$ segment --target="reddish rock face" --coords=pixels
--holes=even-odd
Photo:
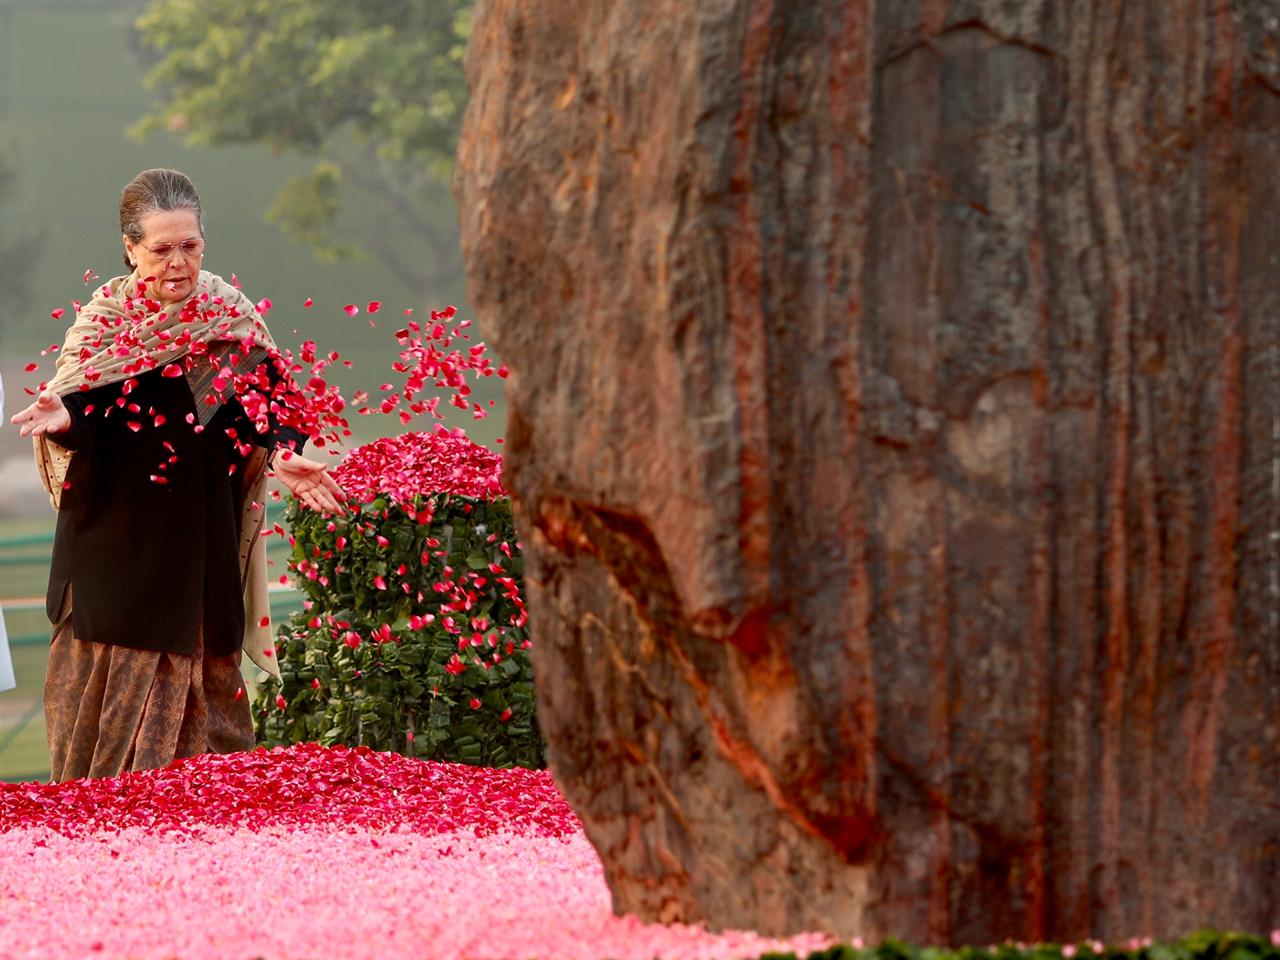
[[[1179,934],[1203,924],[1265,932],[1280,923],[1280,384],[1280,39],[1265,2],[1184,3],[702,0],[481,0],[468,63],[472,87],[458,178],[471,300],[511,370],[507,466],[526,545],[540,712],[556,777],[602,856],[617,908],[651,918],[947,943]]]

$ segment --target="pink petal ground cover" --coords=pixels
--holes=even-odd
[[[0,786],[0,957],[273,958],[591,958],[691,958],[754,957],[770,950],[812,951],[828,943],[818,935],[773,942],[747,932],[713,935],[697,927],[652,925],[613,916],[601,865],[547,773],[425,763],[390,754],[303,745],[274,751],[193,758],[164,770],[58,785],[21,784]]]

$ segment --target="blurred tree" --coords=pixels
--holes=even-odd
[[[29,307],[33,273],[42,252],[44,233],[40,228],[29,226],[14,228],[5,216],[0,222],[0,297],[6,307],[0,311],[0,334],[7,317],[21,314]],[[6,208],[15,188],[19,170],[20,146],[18,136],[10,124],[0,122],[0,212]]]
[[[193,145],[259,144],[318,158],[313,170],[284,184],[266,218],[326,261],[356,256],[362,248],[378,256],[410,290],[433,288],[460,272],[455,216],[448,188],[466,91],[462,68],[473,0],[382,0],[373,4],[344,0],[154,0],[137,22],[140,43],[158,56],[147,82],[161,97],[133,131],[140,136],[167,127]],[[338,224],[348,186],[359,187],[375,206],[361,218],[370,225],[355,245],[339,234]],[[389,225],[398,221],[426,242],[425,258],[397,243]]]

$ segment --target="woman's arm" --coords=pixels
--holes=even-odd
[[[277,361],[269,357],[258,366],[259,379],[258,392],[266,401],[265,413],[266,431],[260,433],[255,423],[246,433],[245,440],[270,451],[285,450],[302,453],[307,437],[298,429],[282,424],[273,408],[283,394],[291,389],[297,392],[290,378],[279,369]],[[249,419],[242,402],[238,397],[232,399],[239,408],[238,412],[248,423]],[[266,382],[262,383],[263,375]]]
[[[283,383],[297,392],[288,376],[279,369],[275,361],[268,359],[258,369],[265,374],[267,383],[264,389],[260,382],[260,393],[268,400],[265,412],[267,430],[261,433],[253,426],[247,426],[245,439],[274,453],[273,466],[276,477],[305,505],[324,512],[339,512],[346,497],[340,485],[329,475],[326,464],[301,456],[307,437],[296,428],[282,424],[273,409],[271,399],[283,393],[280,387]],[[240,415],[248,425],[248,417],[243,404],[237,400]]]

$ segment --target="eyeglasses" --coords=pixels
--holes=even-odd
[[[196,259],[202,256],[205,246],[205,241],[200,238],[189,238],[179,244],[167,243],[161,243],[151,247],[137,244],[154,256],[162,260],[167,260],[171,258],[176,250],[180,249],[185,259]]]

